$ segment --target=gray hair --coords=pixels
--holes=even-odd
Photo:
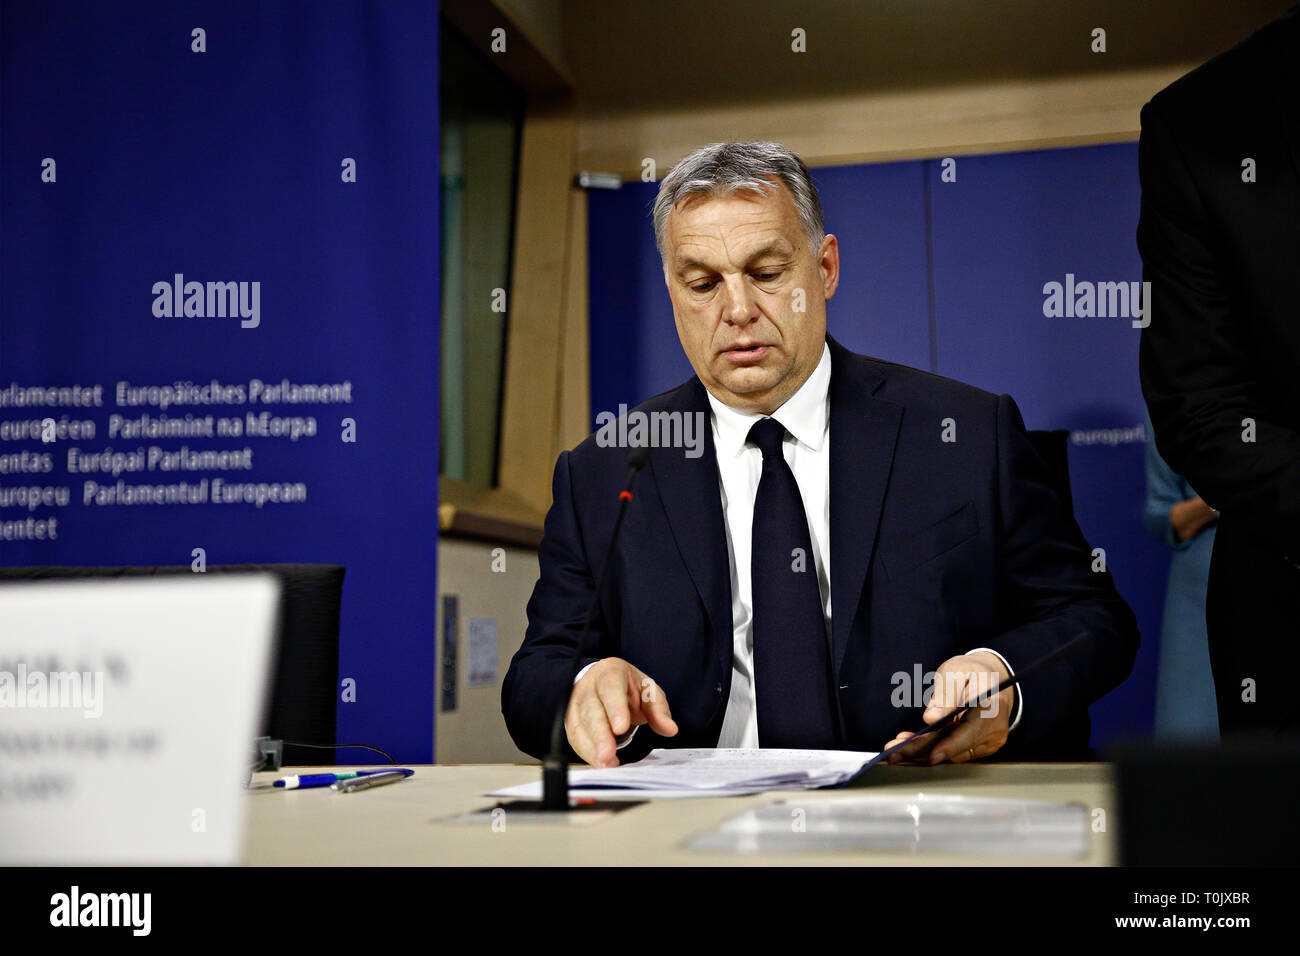
[[[653,221],[657,248],[662,260],[666,259],[665,234],[668,215],[679,201],[693,194],[722,195],[738,191],[768,192],[773,186],[768,177],[774,177],[790,191],[815,259],[825,234],[823,215],[819,197],[806,164],[793,152],[775,142],[715,142],[693,151],[679,162],[662,181],[653,209]]]

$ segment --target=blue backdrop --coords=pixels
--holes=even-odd
[[[1048,283],[1140,281],[1141,267],[1134,240],[1139,201],[1135,144],[963,157],[947,170],[941,160],[814,169],[829,231],[839,238],[842,280],[827,312],[830,333],[852,350],[940,373],[1016,399],[1030,429],[1070,429],[1070,468],[1076,515],[1091,546],[1103,548],[1120,591],[1136,611],[1144,640],[1133,676],[1092,708],[1094,745],[1103,745],[1123,732],[1149,733],[1153,726],[1155,665],[1169,554],[1144,531],[1144,407],[1137,376],[1138,331],[1129,317],[1047,317],[1043,287]],[[633,183],[618,191],[589,193],[592,414],[636,403],[680,383],[693,374],[678,343],[649,216],[658,185]]]
[[[189,564],[194,548],[205,549],[207,563],[326,562],[345,566],[339,678],[355,681],[355,702],[339,702],[338,738],[382,747],[404,762],[432,762],[438,418],[438,223],[437,4],[423,0],[176,4],[170,0],[63,4],[22,0],[4,3],[2,29],[3,253],[0,257],[0,391],[0,424],[51,419],[90,423],[95,432],[26,438],[21,423],[0,434],[0,487],[68,488],[66,506],[42,491],[0,509],[0,522],[56,518],[54,540],[0,539],[2,564]],[[251,449],[251,469],[72,474],[67,454],[181,449]],[[240,422],[263,412],[315,422],[314,436],[135,437],[110,434],[111,421],[215,416]],[[165,316],[154,283],[172,283],[179,272],[187,282],[242,282],[260,294],[258,325],[239,317]],[[196,504],[83,504],[87,479],[109,487],[205,480],[209,501]],[[215,380],[240,392],[190,394],[192,405],[117,405],[118,386],[210,385]],[[216,478],[235,484],[286,484],[306,495],[293,503],[214,503]],[[258,401],[249,389],[251,381],[340,386],[331,402]],[[76,406],[72,392],[53,393],[53,407],[14,407],[29,387],[102,386],[101,405]]]

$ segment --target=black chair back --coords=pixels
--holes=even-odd
[[[265,716],[263,734],[284,740],[326,745],[336,744],[336,704],[338,689],[338,655],[341,596],[345,567],[334,565],[298,564],[209,565],[205,574],[268,572],[280,579],[281,591],[269,706]],[[196,573],[187,566],[127,567],[105,566],[0,567],[0,582],[13,581],[155,577]],[[337,763],[334,750],[284,746],[284,764],[326,765]]]

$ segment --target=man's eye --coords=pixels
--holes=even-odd
[[[692,290],[698,293],[705,292],[712,288],[713,284],[712,280],[705,280],[689,286]]]
[[[781,271],[768,271],[766,272],[755,273],[755,278],[761,281],[773,281],[781,275]]]

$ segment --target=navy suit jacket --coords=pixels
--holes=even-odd
[[[1094,558],[1073,518],[1057,497],[1012,400],[925,372],[852,353],[830,337],[830,555],[832,656],[846,749],[878,750],[898,732],[923,726],[918,698],[906,691],[917,668],[928,673],[950,657],[982,645],[999,651],[1015,670],[1083,633],[1089,641],[1024,681],[1022,720],[997,756],[1007,759],[1087,759],[1088,705],[1120,683],[1132,669],[1139,638],[1134,616],[1106,572],[1093,572]],[[707,391],[695,378],[638,406],[641,411],[703,412],[706,444],[703,456],[689,459],[681,448],[656,447],[637,483],[599,601],[599,613],[583,663],[614,655],[626,659],[660,684],[680,733],[668,739],[643,726],[619,755],[624,763],[655,747],[716,747],[730,690],[733,644],[729,562]],[[627,467],[627,448],[600,447],[593,436],[558,458],[540,558],[540,576],[527,607],[528,630],[502,685],[503,714],[519,749],[544,757],[555,707],[569,694],[576,643],[593,593],[595,572],[609,540]],[[944,441],[944,420],[955,423],[955,441]]]

